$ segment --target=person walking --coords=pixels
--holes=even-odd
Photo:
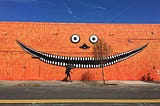
[[[71,69],[75,68],[71,65],[68,65],[66,68],[65,72],[66,76],[65,79],[67,82],[69,77],[69,81],[72,82],[70,73],[71,71]]]

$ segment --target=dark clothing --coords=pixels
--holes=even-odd
[[[65,74],[68,74],[66,75],[70,74],[70,70],[72,69],[66,69]]]
[[[70,81],[71,81],[71,77],[70,73],[71,69],[75,68],[71,65],[70,65],[66,67],[66,72],[65,70],[66,77],[66,81],[68,78],[68,76]]]

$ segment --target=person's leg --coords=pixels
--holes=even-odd
[[[69,76],[69,80],[72,82],[70,73]]]

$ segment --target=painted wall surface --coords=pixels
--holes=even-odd
[[[93,34],[95,34],[101,39],[103,39],[103,41],[110,50],[107,55],[111,55],[122,52],[134,49],[142,46],[148,43],[148,46],[141,52],[130,58],[126,60],[110,66],[104,68],[104,72],[105,80],[160,80],[160,45],[160,24],[92,24],[70,23],[41,23],[5,22],[0,22],[0,27],[0,80],[62,80],[65,76],[65,67],[63,67],[47,64],[37,59],[33,58],[27,53],[20,48],[16,42],[17,39],[30,47],[43,52],[65,56],[77,56],[82,57],[89,56],[94,57],[95,47],[95,44],[91,44],[89,41],[89,37]],[[72,71],[71,75],[73,80],[102,80],[102,69],[98,68],[86,69],[77,68],[70,70]],[[71,43],[70,38],[74,34],[78,34],[81,39],[79,43],[75,44]],[[91,47],[87,50],[83,50],[78,47],[85,43]]]

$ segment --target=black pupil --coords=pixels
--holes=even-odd
[[[96,40],[96,38],[94,37],[92,37],[92,40]]]
[[[75,40],[77,40],[77,37],[72,38]]]

